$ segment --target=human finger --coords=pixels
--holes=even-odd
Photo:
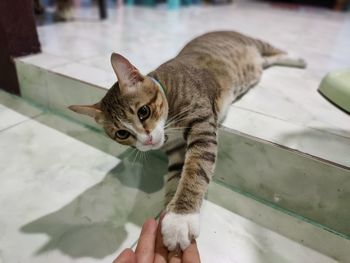
[[[193,240],[190,245],[190,246],[186,248],[183,252],[182,261],[182,263],[200,263],[200,257],[196,241],[194,240]]]
[[[155,241],[156,239],[157,227],[158,225],[155,219],[148,219],[143,225],[138,243],[135,251],[137,262],[138,263],[149,263],[153,262],[154,258]]]
[[[161,231],[161,222],[165,214],[164,212],[160,217],[158,225],[156,240],[155,251],[154,259],[154,263],[167,263],[168,253],[168,251],[166,247],[164,246]]]
[[[182,261],[182,252],[179,246],[173,251],[170,251],[168,255],[168,262],[171,263],[181,263]]]
[[[136,257],[134,252],[130,249],[126,249],[112,262],[115,263],[136,263]]]

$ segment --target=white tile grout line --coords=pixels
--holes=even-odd
[[[44,114],[46,114],[46,112],[42,112],[38,114],[27,118],[27,119],[24,120],[9,126],[4,128],[0,130],[0,136],[1,134],[1,133],[12,128],[22,124],[29,121],[33,120],[40,116]]]

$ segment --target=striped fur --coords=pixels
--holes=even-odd
[[[176,127],[183,127],[182,139],[177,146],[169,147],[166,152],[169,156],[169,168],[175,168],[172,155],[177,155],[177,150],[182,151],[182,144],[187,143],[186,154],[182,159],[178,156],[176,161],[184,164],[181,171],[181,178],[178,171],[169,173],[170,183],[175,186],[175,180],[179,183],[176,191],[170,187],[166,197],[167,210],[183,213],[191,213],[199,210],[205,192],[214,172],[217,149],[217,124],[222,120],[229,105],[237,98],[245,93],[260,80],[263,68],[276,64],[286,58],[285,52],[262,41],[248,37],[236,32],[212,32],[199,37],[188,43],[175,58],[163,64],[149,75],[157,79],[166,87],[169,107],[169,118],[181,112],[183,108],[188,109],[184,117],[171,126]],[[306,66],[303,61],[298,60],[300,67]],[[172,200],[168,197],[173,194]]]
[[[188,215],[194,223],[193,216],[199,211],[205,192],[214,172],[217,153],[217,129],[229,106],[234,100],[245,93],[258,82],[261,76],[263,69],[276,64],[280,65],[304,67],[306,63],[302,60],[289,58],[285,52],[259,40],[248,37],[236,32],[213,32],[201,36],[188,43],[175,58],[163,64],[146,76],[140,75],[135,67],[128,64],[126,68],[130,68],[132,87],[126,88],[116,83],[108,92],[99,105],[104,117],[88,114],[93,117],[101,119],[105,129],[112,139],[115,139],[114,134],[116,129],[123,128],[137,129],[137,133],[143,133],[155,127],[162,116],[167,116],[167,122],[165,126],[165,134],[168,139],[163,148],[169,158],[168,175],[166,181],[166,190],[165,199],[166,209],[175,219],[180,215]],[[140,126],[135,118],[135,113],[141,104],[150,104],[154,113],[147,122]],[[182,235],[188,238],[189,234],[163,229],[164,241],[171,247],[175,246],[171,235]],[[137,135],[118,142],[133,146],[138,139]],[[165,88],[166,100],[159,89],[151,80],[148,76],[157,80]],[[174,227],[169,222],[174,219],[169,219],[166,225]],[[117,75],[120,83],[120,72],[116,71]]]

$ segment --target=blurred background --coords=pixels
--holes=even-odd
[[[297,24],[309,14],[313,16],[317,14],[324,15],[324,19],[328,19],[333,12],[346,12],[349,8],[349,0],[274,0],[266,1],[238,0],[234,1],[229,0],[109,0],[8,0],[0,2],[0,18],[1,46],[2,50],[0,67],[2,71],[7,73],[0,76],[0,84],[2,88],[19,94],[19,88],[14,65],[10,58],[36,53],[42,51],[50,40],[47,38],[46,29],[40,30],[41,26],[59,23],[72,23],[71,30],[76,30],[76,25],[80,22],[109,25],[109,29],[113,25],[115,29],[125,24],[124,32],[133,30],[136,26],[153,27],[156,31],[167,16],[167,24],[163,26],[165,30],[160,35],[173,34],[177,32],[181,35],[183,27],[189,27],[194,26],[193,32],[201,28],[205,31],[225,28],[243,31],[246,24],[255,22],[266,22],[269,12],[273,16],[269,19],[275,19],[272,14],[285,11],[285,19],[291,18],[293,14]],[[105,42],[111,42],[110,38],[117,37],[106,34],[99,37],[105,39]],[[135,16],[133,22],[126,22],[133,11]],[[91,31],[91,35],[99,35],[103,30]],[[245,21],[234,21],[239,18],[246,14]],[[66,40],[63,36],[55,42],[65,42]],[[50,31],[60,31],[60,26]],[[281,33],[286,34],[283,29],[281,27]],[[314,24],[312,18],[309,25]],[[284,22],[274,20],[273,23]],[[289,32],[291,38],[294,32]],[[79,28],[75,33],[80,34]],[[86,31],[86,27],[80,31]],[[135,30],[134,35],[139,33]],[[160,13],[164,18],[159,17]],[[175,47],[179,49],[180,45]]]

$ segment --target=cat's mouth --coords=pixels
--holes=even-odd
[[[164,135],[164,138],[163,138],[158,141],[156,141],[150,144],[151,143],[146,143],[146,144],[138,142],[136,146],[137,149],[144,152],[147,151],[160,149],[166,141],[167,139]]]
[[[159,142],[152,144],[144,145],[144,144],[139,146],[138,148],[137,146],[138,150],[146,152],[145,151],[155,150],[159,149],[163,146],[164,142],[165,141],[160,140]]]

